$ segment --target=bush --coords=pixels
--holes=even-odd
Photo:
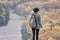
[[[8,24],[9,18],[9,12],[7,8],[2,4],[0,4],[0,26],[3,26]]]
[[[21,30],[22,36],[22,40],[29,40],[27,39],[31,38],[31,33],[30,35],[27,31],[27,29],[25,25],[23,25]]]

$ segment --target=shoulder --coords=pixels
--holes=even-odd
[[[31,18],[35,17],[34,16],[34,14],[31,14]]]

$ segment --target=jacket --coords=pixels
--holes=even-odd
[[[34,13],[30,16],[33,17],[35,14],[35,18],[36,22],[35,21],[36,26],[35,29],[39,29],[42,28],[41,21],[40,15],[38,13]]]

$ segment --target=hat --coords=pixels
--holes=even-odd
[[[39,10],[39,8],[34,8],[33,10],[34,12],[38,12]]]

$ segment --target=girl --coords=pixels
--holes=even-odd
[[[33,40],[35,40],[35,33],[36,35],[36,40],[38,40],[39,29],[42,28],[40,16],[38,13],[39,9],[38,8],[34,8],[33,10],[34,12],[31,16],[30,22],[33,22],[31,23],[29,24],[33,26],[31,26],[33,35]],[[32,20],[33,18],[33,21]]]

